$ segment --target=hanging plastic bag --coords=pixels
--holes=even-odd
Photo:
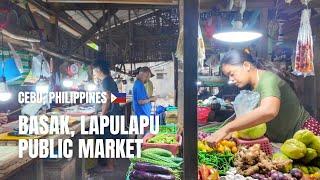
[[[234,108],[236,115],[236,116],[240,116],[249,112],[256,108],[259,102],[260,98],[260,94],[257,92],[246,90],[242,90],[239,95],[236,96],[234,103]]]
[[[49,78],[51,75],[50,71],[49,64],[44,58],[43,55],[37,55],[39,56],[34,56],[32,59],[32,73],[34,77],[39,78],[40,78],[40,74],[41,75],[44,77]],[[41,71],[41,67],[42,65],[42,69]]]
[[[295,65],[293,73],[294,74],[298,76],[301,75],[305,76],[310,76],[314,75],[314,71],[313,56],[314,56],[313,51],[313,45],[312,32],[310,22],[311,9],[304,9],[302,12],[300,26],[297,41],[296,48]]]
[[[15,81],[16,80],[20,78],[21,78],[21,74],[17,68],[16,63],[15,65],[15,61],[13,58],[12,58],[5,59],[4,64],[3,64],[2,60],[0,63],[0,77],[3,76],[3,66],[4,68],[4,76],[6,77],[6,81],[9,82]]]
[[[13,55],[13,56],[16,66],[20,73],[23,73],[24,72],[22,63],[21,58],[16,52],[12,45],[10,44],[12,43],[8,43],[8,47],[9,45],[11,51]]]
[[[199,23],[198,26],[198,64],[199,62],[202,67],[204,63],[204,59],[206,58],[205,51],[205,46],[201,30]],[[184,34],[184,27],[180,28],[179,36],[177,44],[176,57],[179,59],[177,60],[183,61],[183,51],[184,45],[183,47],[184,42],[184,38],[183,40]]]

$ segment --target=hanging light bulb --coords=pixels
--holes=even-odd
[[[234,43],[238,43],[251,41],[259,38],[263,35],[259,32],[252,31],[248,31],[243,29],[243,25],[241,21],[235,21],[235,23],[233,23],[233,26],[232,30],[220,32],[213,35],[213,39],[214,38],[221,41]]]
[[[63,86],[67,88],[71,88],[73,85],[73,81],[69,79],[65,79],[63,82]]]
[[[49,83],[42,77],[40,77],[39,81],[37,83],[36,88],[36,92],[41,93],[48,93],[49,91]]]
[[[96,91],[97,90],[97,86],[93,83],[90,83],[86,84],[86,88],[85,86],[86,91]]]
[[[9,92],[8,87],[6,83],[6,80],[4,76],[3,76],[1,77],[0,78],[0,101],[7,101],[11,98],[12,94]]]

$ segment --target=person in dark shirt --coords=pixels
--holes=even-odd
[[[93,77],[101,81],[102,88],[105,93],[106,91],[107,97],[107,102],[102,104],[102,108],[101,113],[103,115],[120,115],[121,113],[119,104],[111,102],[111,94],[114,93],[118,93],[118,89],[116,83],[111,76],[109,67],[106,61],[98,60],[94,62],[93,67]],[[98,160],[100,166],[96,169],[100,172],[112,172],[114,169],[114,159],[100,159]],[[110,134],[110,128],[105,128],[105,134],[100,136],[97,136],[97,138],[102,139],[117,139],[118,136]]]

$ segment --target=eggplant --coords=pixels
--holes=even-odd
[[[167,175],[171,174],[170,168],[169,170],[168,168],[156,165],[148,164],[150,163],[144,163],[138,162],[134,164],[133,168],[136,170],[148,172],[161,174],[165,174]]]
[[[157,174],[143,171],[137,170],[135,170],[130,173],[130,179],[135,180],[175,180],[175,177],[172,175]]]

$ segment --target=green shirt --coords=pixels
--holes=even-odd
[[[281,103],[279,112],[277,116],[271,121],[267,123],[267,135],[271,141],[276,142],[283,142],[287,139],[291,138],[296,131],[300,129],[304,122],[309,118],[309,114],[300,103],[298,98],[292,88],[283,80],[275,74],[269,71],[265,71],[260,73],[259,80],[256,90],[260,95],[260,101],[267,97],[276,97],[280,99]]]

